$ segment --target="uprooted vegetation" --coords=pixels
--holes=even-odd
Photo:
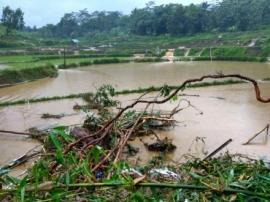
[[[147,201],[182,201],[186,200],[196,201],[219,200],[231,201],[256,200],[267,201],[270,197],[268,191],[270,187],[269,167],[264,162],[248,160],[242,161],[232,156],[226,155],[216,159],[192,160],[182,165],[169,165],[165,166],[165,162],[158,158],[143,166],[128,164],[125,157],[124,150],[129,150],[128,141],[135,137],[150,135],[156,136],[159,130],[173,128],[176,122],[174,115],[189,107],[196,109],[188,100],[183,100],[189,104],[182,108],[178,104],[170,113],[156,112],[151,110],[153,106],[163,104],[169,101],[178,100],[178,93],[184,90],[186,86],[195,82],[199,82],[209,78],[213,79],[236,78],[252,83],[254,86],[257,100],[263,103],[269,103],[270,99],[262,98],[257,82],[250,78],[239,75],[226,75],[221,74],[204,76],[200,78],[187,80],[174,91],[166,86],[162,88],[156,97],[146,99],[144,94],[127,106],[120,106],[116,109],[108,108],[118,103],[110,98],[115,92],[108,86],[99,89],[97,93],[86,100],[90,102],[96,101],[101,104],[96,113],[87,112],[87,117],[82,126],[70,129],[63,127],[54,129],[47,135],[42,135],[43,152],[39,152],[40,158],[22,179],[17,179],[9,176],[6,169],[1,169],[1,183],[0,198],[7,201],[19,200],[26,201],[40,200],[53,201]],[[173,151],[174,146],[171,140],[157,138],[157,145],[151,145],[156,150],[159,146],[162,155]],[[141,111],[137,110],[139,104]]]

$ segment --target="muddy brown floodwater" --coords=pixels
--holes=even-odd
[[[264,128],[270,121],[270,104],[259,103],[255,98],[252,86],[245,84],[239,84],[241,85],[213,87],[188,90],[184,92],[193,95],[200,95],[200,97],[184,97],[191,101],[197,108],[203,112],[202,116],[198,111],[191,108],[186,109],[173,117],[179,122],[175,128],[167,131],[156,131],[160,138],[168,137],[172,139],[177,148],[175,152],[167,157],[177,162],[183,161],[186,154],[201,158],[205,156],[204,152],[209,152],[213,151],[229,139],[233,139],[233,142],[226,147],[223,152],[227,151],[233,154],[238,153],[245,154],[253,158],[270,159],[270,135],[265,143],[265,133],[262,134],[249,145],[241,145],[255,134]],[[140,148],[140,152],[139,156],[142,162],[146,162],[158,153],[147,151],[141,140],[137,139],[131,143],[135,147]],[[154,109],[168,111],[173,109],[179,102],[174,103],[167,103],[159,106],[157,104]],[[270,97],[270,83],[259,84],[264,96]],[[155,141],[155,136],[151,136],[143,138],[143,142],[150,142]],[[204,138],[205,145],[200,141],[196,142],[197,136],[200,139]],[[126,96],[120,100],[127,100]],[[187,105],[182,102],[182,106]]]
[[[186,110],[176,115],[175,119],[179,121],[178,126],[171,130],[157,132],[162,137],[168,137],[173,139],[173,143],[177,146],[177,150],[169,156],[172,160],[179,161],[183,160],[183,155],[187,153],[199,157],[203,156],[203,150],[210,152],[232,137],[233,141],[226,149],[231,153],[241,153],[260,158],[266,157],[270,159],[270,143],[263,144],[263,136],[258,137],[252,145],[242,146],[250,137],[270,123],[270,104],[263,104],[256,101],[252,86],[247,84],[192,89],[188,89],[185,93],[199,95],[201,97],[185,97],[203,112],[203,116],[191,109]],[[0,89],[0,101],[15,100],[19,98],[31,98],[47,96],[64,95],[91,91],[105,83],[112,84],[118,89],[132,89],[140,87],[147,87],[152,85],[159,86],[165,84],[179,84],[184,80],[222,71],[224,73],[239,73],[257,79],[270,78],[270,65],[265,63],[231,62],[180,62],[178,63],[122,64],[93,66],[85,68],[60,71],[59,77],[54,79],[47,79]],[[86,114],[74,112],[72,108],[75,103],[83,102],[79,99],[74,99],[0,108],[0,129],[22,131],[35,126],[46,128],[58,125],[71,125],[83,122]],[[0,134],[0,165],[4,165],[11,160],[18,157],[39,143],[26,138],[12,135]],[[140,157],[143,163],[150,159],[155,153],[147,152],[141,141],[137,139],[131,143],[140,149]],[[42,113],[58,114],[63,113],[70,115],[60,120],[45,120],[39,119]],[[270,82],[260,82],[263,96],[270,96]],[[154,107],[158,110],[172,110],[178,103],[166,103],[166,104]],[[124,105],[139,95],[119,96]],[[200,142],[196,143],[196,137],[204,138],[205,146]],[[142,141],[153,141],[153,137],[147,137]]]
[[[208,74],[213,74],[218,72],[229,73],[238,73],[258,79],[270,77],[270,64],[264,63],[234,62],[177,62],[175,63],[141,63],[117,64],[92,66],[78,69],[60,70],[58,77],[53,79],[44,79],[11,87],[0,89],[0,101],[13,100],[24,98],[28,99],[31,98],[48,96],[65,95],[92,91],[104,84],[110,84],[115,86],[118,90],[127,89],[132,89],[140,87],[159,86],[165,84],[176,85],[189,78],[194,78]]]

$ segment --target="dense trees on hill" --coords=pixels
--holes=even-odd
[[[39,29],[39,33],[43,36],[51,36],[74,37],[81,36],[90,32],[106,32],[110,31],[114,28],[127,26],[121,22],[126,18],[119,12],[104,12],[106,11],[99,12],[97,11],[89,14],[87,10],[82,10],[78,12],[67,13],[63,16],[58,24],[56,25],[49,24]]]
[[[108,32],[112,31],[117,32],[125,32],[140,35],[161,35],[165,34],[176,35],[181,35],[199,33],[209,31],[242,31],[255,29],[264,25],[270,25],[270,0],[217,0],[215,4],[209,4],[206,2],[196,5],[192,4],[186,6],[179,4],[171,4],[156,6],[153,2],[149,2],[144,8],[139,9],[137,8],[132,11],[130,15],[124,15],[119,12],[107,12],[103,11],[90,13],[86,10],[82,10],[78,12],[66,13],[61,19],[59,23],[55,25],[49,24],[37,30],[40,35],[44,37],[80,37],[92,33]],[[2,21],[6,21],[3,16]]]
[[[270,25],[270,0],[224,0],[218,3],[210,5],[207,2],[197,5],[192,4],[188,6],[184,6],[180,4],[171,4],[159,6],[146,7],[142,9],[134,9],[129,17],[130,23],[130,29],[133,33],[143,35],[157,35],[167,33],[176,35],[190,33],[198,33],[200,32],[217,30],[222,31],[229,31],[238,30],[243,31],[251,29],[255,29],[262,25]]]
[[[7,6],[3,8],[2,12],[2,16],[1,21],[6,28],[6,34],[9,34],[13,28],[14,29],[19,30],[23,29],[24,25],[24,14],[20,8],[16,9],[17,10],[13,10],[8,6]]]

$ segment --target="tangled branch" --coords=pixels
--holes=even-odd
[[[239,74],[230,74],[226,75],[222,74],[219,74],[215,75],[206,75],[199,78],[191,79],[189,79],[184,82],[174,91],[168,96],[165,98],[161,100],[144,100],[138,99],[131,104],[121,109],[116,115],[116,116],[106,123],[102,128],[92,135],[86,136],[69,145],[65,153],[68,153],[73,147],[89,138],[95,136],[100,136],[98,135],[103,134],[100,138],[93,140],[92,144],[96,143],[100,141],[106,136],[108,129],[112,127],[113,123],[122,116],[125,111],[134,107],[138,104],[162,104],[167,102],[170,100],[180,92],[178,91],[183,91],[187,86],[193,83],[200,82],[201,82],[206,79],[218,79],[231,78],[240,79],[249,83],[253,84],[255,92],[256,98],[259,102],[266,103],[270,103],[270,98],[267,99],[262,97],[261,94],[259,86],[256,80],[253,79]]]

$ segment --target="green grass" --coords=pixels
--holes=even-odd
[[[246,53],[246,48],[238,47],[220,47],[218,48],[212,48],[212,56],[221,57],[243,57],[247,56]]]
[[[239,47],[240,46],[246,46],[253,39],[258,39],[258,46],[265,46],[268,41],[270,33],[270,28],[261,28],[263,29],[246,32],[242,32],[212,33],[202,33],[194,35],[180,36],[137,36],[125,34],[119,35],[112,35],[94,36],[92,35],[83,39],[82,38],[82,43],[89,43],[94,46],[98,46],[104,44],[115,44],[111,50],[115,49],[134,50],[140,50],[144,52],[145,49],[155,49],[156,47],[163,48],[176,48],[180,46],[202,47],[215,46],[218,44],[222,46],[236,46],[237,43]],[[218,37],[221,36],[221,38]]]
[[[212,56],[212,60],[217,60],[224,61],[222,60],[231,61],[248,61],[259,62],[263,62],[267,61],[266,55],[267,57],[267,55],[266,51],[269,51],[265,49],[265,53],[261,48],[257,47],[243,47],[223,46],[225,47],[220,47],[204,48],[202,52],[200,57],[195,57],[194,60],[202,61],[205,60],[211,60],[211,56]]]
[[[202,57],[210,57],[210,48],[206,48],[202,51],[201,56]]]
[[[266,62],[267,60],[267,58],[263,57],[247,57],[249,56],[241,57],[234,56],[228,57],[221,57],[223,56],[215,57],[205,56],[203,57],[197,57],[193,58],[193,61],[211,61],[209,60],[218,61],[233,61],[250,62]]]
[[[239,155],[232,155],[226,154],[217,158],[205,160],[190,158],[184,164],[169,163],[165,161],[166,153],[161,153],[150,161],[144,165],[130,165],[128,161],[124,160],[114,163],[113,158],[109,158],[99,170],[94,170],[94,167],[99,164],[110,151],[106,146],[94,145],[88,149],[84,149],[84,152],[79,152],[75,149],[71,148],[70,152],[65,152],[68,147],[77,140],[73,135],[69,134],[67,128],[63,127],[58,127],[50,132],[43,142],[42,155],[33,165],[22,179],[11,177],[6,167],[1,168],[1,183],[4,187],[0,191],[0,201],[30,201],[77,201],[82,198],[86,201],[128,201],[132,202],[151,201],[173,201],[171,202],[183,201],[268,201],[270,197],[269,193],[270,185],[270,179],[269,168],[263,161],[255,160],[250,160]],[[171,172],[180,177],[177,179],[171,176],[166,178],[161,174],[152,175],[150,171],[156,169],[162,169],[166,168]],[[137,177],[132,175],[123,173],[133,169],[140,173],[144,176],[143,181],[135,182]],[[116,127],[121,128],[121,124],[116,124]],[[112,132],[110,135],[117,139]],[[126,117],[126,121],[133,117]],[[107,147],[113,147],[112,146],[107,143]],[[94,126],[101,123],[93,123]]]
[[[184,56],[186,51],[187,50],[177,49],[176,49],[174,53],[174,56]]]
[[[188,56],[199,56],[199,54],[202,50],[202,48],[191,48]]]
[[[64,63],[64,59],[62,58],[55,58],[55,56],[51,56],[51,60],[50,57],[46,57],[31,55],[26,55],[22,56],[20,55],[18,56],[0,56],[0,63],[6,63],[11,69],[15,69],[30,68],[43,66],[49,63],[49,64],[56,65],[60,65]],[[98,59],[100,59],[100,57],[97,58],[93,57],[72,58],[67,57],[66,62],[66,64],[77,64],[87,62],[92,62]],[[107,60],[112,59],[114,58],[112,57],[102,57],[101,59]],[[121,59],[128,59],[128,57],[119,57],[119,61]]]
[[[32,55],[17,55],[15,56],[0,56],[0,63],[20,63],[33,62],[39,59]]]
[[[37,67],[26,68],[12,69],[8,68],[6,69],[0,70],[0,85],[10,85],[20,83],[20,82],[31,81],[47,77],[54,77],[58,75],[57,70],[53,65],[47,64],[48,65]]]
[[[84,46],[86,47],[113,44],[113,47],[107,48],[99,48],[107,54],[112,53],[118,53],[128,55],[138,52],[145,52],[146,50],[150,50],[154,53],[156,48],[158,47],[162,49],[175,48],[182,46],[192,47],[192,48],[213,46],[245,46],[249,44],[252,39],[258,39],[257,45],[262,47],[270,45],[269,35],[270,37],[270,27],[262,27],[261,29],[243,32],[230,32],[222,33],[218,32],[206,33],[201,33],[193,35],[177,36],[171,36],[167,35],[159,36],[138,36],[125,33],[107,33],[91,34],[80,39],[80,46]],[[69,39],[57,38],[43,39],[35,33],[31,33],[14,31],[13,36],[9,37],[3,37],[5,28],[0,26],[0,43],[4,43],[0,48],[9,48],[7,47],[15,48],[16,46],[20,48],[45,46],[56,47],[63,47],[64,44],[68,44]],[[7,46],[3,45],[7,43]]]
[[[269,45],[268,45],[264,47],[263,47],[262,51],[262,55],[266,57],[270,57],[270,42]]]

